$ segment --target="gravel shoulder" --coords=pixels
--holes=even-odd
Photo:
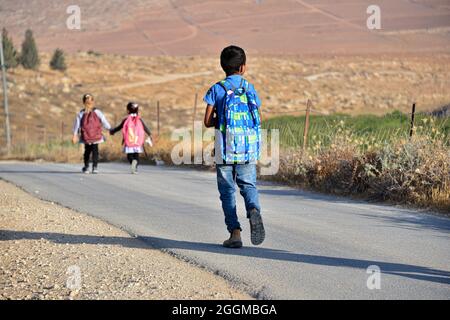
[[[197,299],[251,299],[250,295],[240,292],[223,279],[207,271],[152,248],[125,232],[100,220],[51,203],[40,200],[12,185],[0,180],[0,299]]]

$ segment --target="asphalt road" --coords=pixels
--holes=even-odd
[[[238,207],[244,228],[244,248],[239,250],[221,248],[221,243],[228,236],[223,220],[214,174],[177,168],[143,167],[137,176],[130,175],[128,166],[123,164],[100,164],[100,175],[81,175],[79,165],[11,163],[2,162],[0,166],[0,178],[12,182],[43,199],[49,200],[102,219],[126,230],[154,246],[211,270],[233,282],[237,286],[259,298],[281,299],[450,299],[450,219],[390,206],[376,205],[309,193],[265,183],[260,185],[261,202],[267,235],[264,244],[256,248],[250,244],[248,224],[246,220],[240,195]],[[380,268],[379,289],[369,289],[367,268],[374,265]],[[375,273],[370,284],[378,284]],[[85,239],[80,235],[80,243]]]

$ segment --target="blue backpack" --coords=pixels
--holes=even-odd
[[[227,95],[222,115],[218,115],[218,128],[222,142],[222,158],[225,163],[231,164],[255,162],[260,159],[261,129],[261,121],[255,95],[249,89],[249,84],[246,80],[242,79],[240,87],[236,89],[229,81],[225,80],[218,83],[225,89]]]

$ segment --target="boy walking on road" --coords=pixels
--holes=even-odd
[[[223,243],[224,248],[241,248],[243,244],[241,237],[241,228],[236,211],[235,184],[237,184],[244,199],[247,215],[250,223],[252,245],[259,245],[265,240],[265,231],[261,215],[261,210],[256,182],[256,162],[260,156],[260,121],[259,110],[261,102],[253,86],[242,77],[246,71],[246,55],[243,49],[235,46],[231,46],[224,49],[221,54],[221,65],[226,75],[225,79],[210,88],[204,99],[207,104],[204,121],[206,128],[215,127],[216,131],[215,148],[217,179],[221,202],[225,217],[225,222],[231,237]]]

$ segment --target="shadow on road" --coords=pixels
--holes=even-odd
[[[14,174],[79,174],[81,175],[82,173],[78,171],[52,171],[32,170],[0,170],[0,175],[1,173]]]
[[[386,223],[381,226],[384,228],[388,227],[393,228],[399,228],[399,227],[410,230],[419,230],[428,229],[437,231],[441,231],[450,232],[450,220],[443,218],[421,215],[387,215],[363,214],[358,214],[358,215],[366,218],[381,221]]]
[[[339,205],[344,204],[355,205],[353,204],[369,205],[378,205],[383,210],[383,214],[357,213],[352,213],[364,218],[386,223],[380,226],[384,228],[388,227],[393,228],[401,228],[411,230],[421,230],[428,229],[438,231],[450,231],[450,220],[448,215],[436,216],[428,214],[423,214],[414,210],[402,209],[383,203],[370,203],[362,200],[358,200],[330,195],[292,189],[259,189],[259,194],[278,197],[294,197],[299,200],[316,201],[330,203]],[[344,209],[345,207],[340,207]]]
[[[85,174],[80,171],[82,170],[76,171],[52,171],[32,170],[0,170],[0,174],[4,173],[5,174],[65,174],[77,174],[81,176],[91,175],[93,174]],[[124,170],[123,172],[114,172],[100,171],[98,175],[130,175],[130,173],[129,172]]]
[[[147,237],[141,236],[136,238],[116,237],[108,237],[85,235],[78,235],[55,233],[19,232],[4,230],[0,230],[0,241],[15,240],[36,240],[45,239],[52,242],[60,244],[66,244],[119,245],[123,247],[134,248],[149,248],[149,246],[159,249],[169,251],[180,249],[184,250],[206,252],[238,256],[251,257],[274,260],[333,267],[342,267],[360,269],[365,271],[369,266],[374,265],[379,266],[383,274],[390,274],[417,280],[446,284],[450,284],[450,272],[421,266],[387,262],[365,260],[314,255],[294,253],[288,251],[258,247],[245,247],[241,249],[227,249],[218,244],[174,240],[154,237]]]

